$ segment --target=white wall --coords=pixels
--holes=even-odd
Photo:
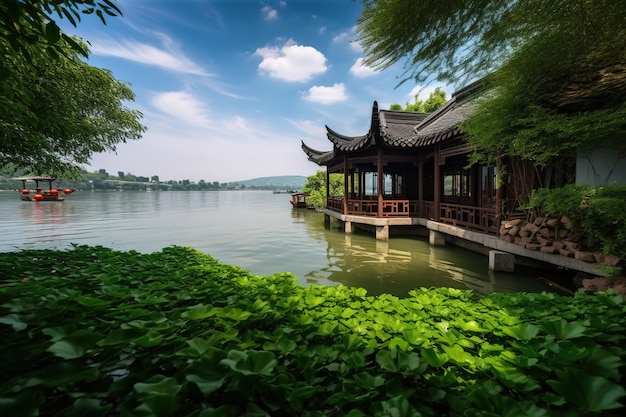
[[[597,149],[592,151],[580,152],[577,157],[576,166],[576,184],[586,184],[590,186],[618,184],[626,184],[626,157],[615,150]]]

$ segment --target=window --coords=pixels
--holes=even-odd
[[[366,172],[364,182],[365,182],[364,187],[364,194],[367,196],[378,196],[378,178],[377,173],[373,172]]]
[[[472,196],[471,177],[472,179],[470,170],[465,170],[459,167],[459,169],[452,171],[443,174],[443,196],[449,198],[469,198]]]

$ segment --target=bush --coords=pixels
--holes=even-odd
[[[593,244],[592,249],[601,251],[608,254],[626,257],[626,186],[604,186],[592,188],[580,185],[571,184],[560,188],[550,189],[537,189],[533,191],[529,204],[522,209],[537,211],[539,215],[557,217],[566,216],[570,218],[574,228],[580,229],[581,233]]]
[[[0,415],[7,416],[250,416],[470,416],[623,416],[626,393],[626,304],[621,296],[610,293],[565,297],[554,294],[492,294],[481,298],[472,292],[446,288],[413,290],[404,300],[388,295],[369,297],[363,289],[343,287],[298,286],[290,273],[259,277],[189,248],[173,247],[158,253],[116,252],[106,248],[79,246],[68,252],[47,250],[0,253],[0,375]]]

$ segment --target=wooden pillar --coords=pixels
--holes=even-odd
[[[427,217],[423,211],[422,206],[423,208],[423,203],[424,197],[423,193],[424,185],[424,174],[423,176],[424,170],[424,157],[422,153],[420,153],[418,161],[418,182],[417,180],[418,188],[418,217]]]
[[[378,192],[377,217],[382,219],[383,215],[383,152],[382,148],[378,148],[377,161],[377,172]]]
[[[441,186],[442,188],[441,179],[441,175],[439,163],[440,159],[439,152],[439,145],[436,145],[434,152],[434,215],[434,221],[440,221],[440,214],[441,192]]]
[[[505,192],[504,163],[503,159],[499,153],[496,159],[496,178],[493,185],[496,189],[495,214],[495,224],[498,228],[500,226],[501,222],[504,218],[504,204]]]
[[[344,174],[344,187],[343,210],[343,214],[346,215],[348,214],[348,208],[349,190],[349,186],[348,179],[349,181],[348,170],[348,159],[347,154],[344,154],[343,168]]]
[[[330,194],[330,176],[329,169],[327,166],[326,173],[326,204],[328,207],[328,201]]]

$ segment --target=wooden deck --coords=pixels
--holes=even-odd
[[[495,209],[470,206],[457,204],[441,203],[439,207],[439,222],[465,228],[471,230],[494,235],[498,232],[498,226],[495,219]],[[416,218],[435,219],[435,205],[433,201],[404,199],[396,200],[389,200],[385,199],[382,203],[382,218]],[[371,199],[366,200],[352,199],[347,200],[347,212],[344,213],[344,198],[340,196],[332,196],[327,198],[327,208],[346,215],[371,217],[378,217],[378,201]]]

